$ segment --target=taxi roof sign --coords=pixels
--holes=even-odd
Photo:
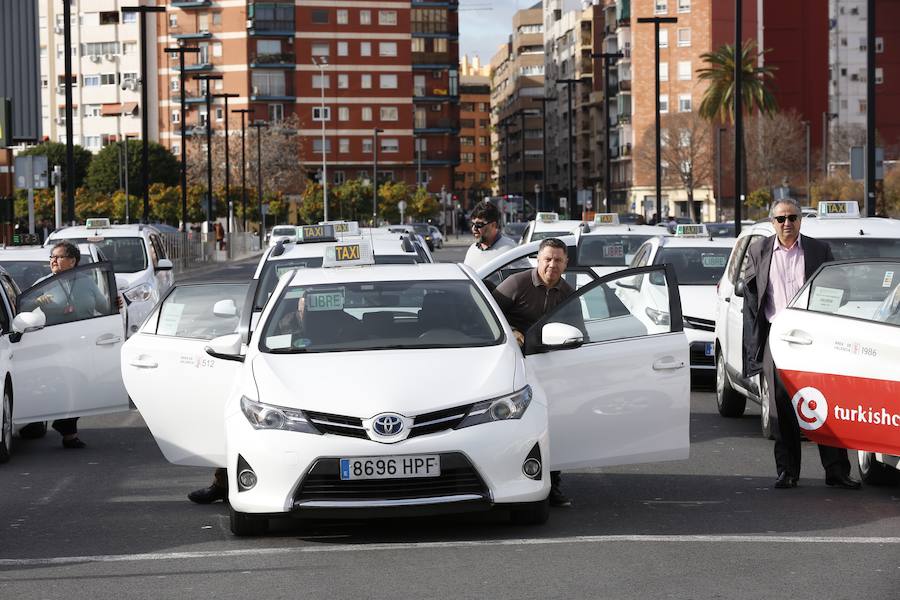
[[[361,241],[350,243],[343,243],[326,246],[323,259],[323,267],[343,267],[352,266],[371,265],[375,264],[374,252],[371,245],[367,241],[359,240]]]
[[[88,218],[85,222],[85,227],[89,229],[93,229],[108,228],[111,226],[109,218]]]
[[[705,224],[677,224],[675,233],[676,237],[709,237],[709,234],[706,228]]]
[[[594,217],[593,224],[596,225],[620,225],[618,213],[597,213]]]
[[[306,225],[298,227],[298,243],[327,242],[331,242],[336,241],[334,229],[332,225],[328,224],[321,224],[317,225]]]
[[[331,225],[335,234],[355,235],[359,235],[359,223],[356,221],[325,221],[318,223],[321,225]]]
[[[553,223],[558,221],[559,217],[558,213],[554,212],[537,212],[535,217],[535,221],[543,223]]]
[[[818,208],[820,218],[860,218],[859,206],[856,201],[824,201],[819,203]]]

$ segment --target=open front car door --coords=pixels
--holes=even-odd
[[[675,272],[669,264],[625,270],[611,274],[583,287],[527,331],[524,351],[530,380],[537,380],[546,394],[550,419],[550,461],[553,469],[607,466],[688,458],[689,448],[689,352],[683,324]]]

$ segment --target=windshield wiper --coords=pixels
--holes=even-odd
[[[267,353],[276,354],[284,354],[305,353],[309,350],[305,348],[276,348],[274,349],[269,349]]]

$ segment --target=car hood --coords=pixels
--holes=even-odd
[[[144,270],[133,273],[115,273],[115,278],[118,291],[124,292],[147,280],[146,279],[146,275]]]
[[[715,320],[717,297],[715,286],[699,285],[685,285],[679,286],[682,308],[682,312],[685,317],[693,317],[708,320]]]
[[[260,400],[265,403],[313,411],[369,418],[381,412],[389,411],[412,416],[514,392],[514,381],[521,354],[506,343],[494,346],[472,348],[359,351],[285,355],[259,354],[252,360],[252,370]]]

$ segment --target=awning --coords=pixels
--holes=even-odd
[[[103,104],[101,108],[101,116],[117,116],[121,113],[122,109],[122,104]]]
[[[126,102],[123,103],[121,112],[123,115],[130,116],[137,114],[138,102]]]

